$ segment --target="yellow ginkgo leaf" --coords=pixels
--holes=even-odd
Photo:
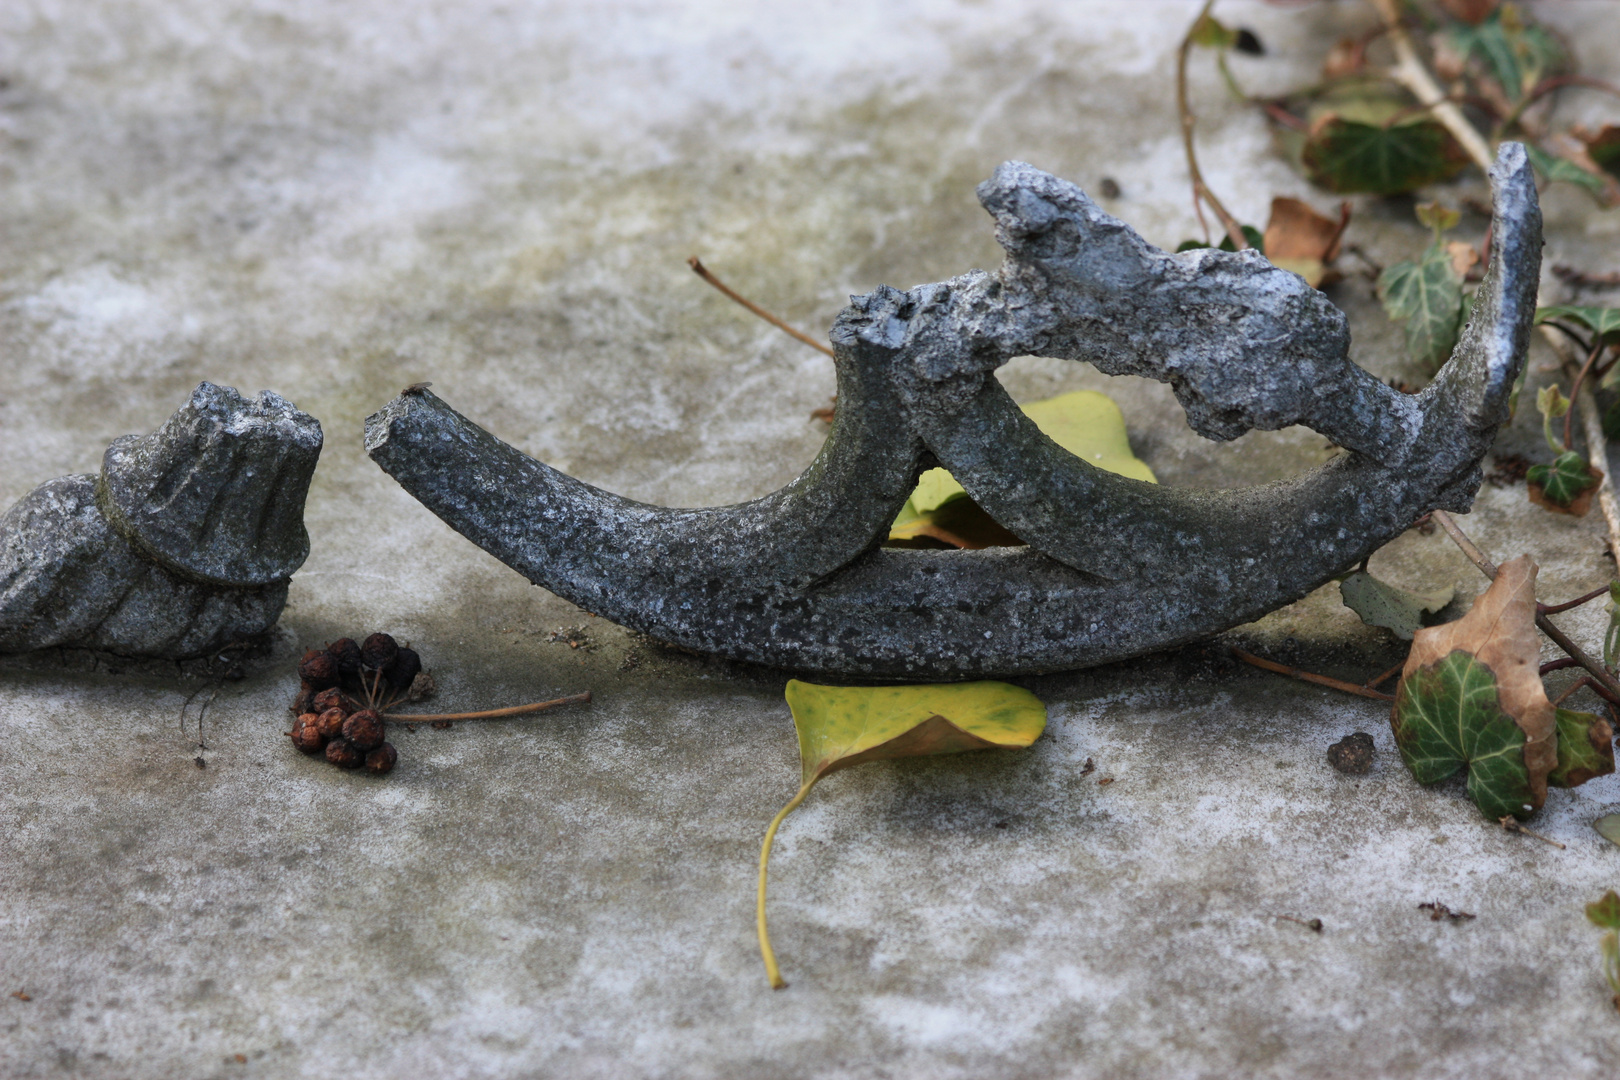
[[[1042,432],[1067,451],[1101,469],[1148,483],[1157,483],[1152,470],[1131,452],[1122,411],[1110,397],[1097,391],[1075,391],[1020,407]],[[888,542],[906,544],[924,537],[965,548],[1014,545],[1020,541],[993,520],[969,498],[965,490],[946,469],[936,468],[922,472],[917,486],[890,529]]]
[[[775,835],[786,816],[801,804],[815,782],[832,772],[868,761],[1002,748],[1025,748],[1045,730],[1046,708],[1032,693],[1010,684],[996,682],[880,687],[832,687],[790,680],[785,691],[798,735],[802,766],[801,789],[770,823],[761,848],[757,905],[757,925],[762,956],[773,989],[785,986],[768,939],[765,910],[768,858]]]

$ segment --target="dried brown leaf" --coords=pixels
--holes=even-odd
[[[1493,583],[1460,620],[1417,631],[1402,674],[1404,680],[1420,669],[1438,664],[1455,651],[1466,652],[1488,667],[1495,676],[1501,710],[1511,716],[1525,735],[1524,759],[1529,775],[1533,806],[1539,808],[1545,800],[1548,775],[1557,764],[1556,709],[1547,697],[1539,674],[1540,642],[1536,625],[1535,580],[1538,568],[1527,554],[1502,564]]]

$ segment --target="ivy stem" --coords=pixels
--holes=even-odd
[[[1552,605],[1537,604],[1538,614],[1556,614],[1577,607],[1608,594],[1610,590],[1609,586],[1605,585],[1579,597],[1560,604]]]
[[[1572,427],[1575,412],[1574,403],[1578,399],[1587,377],[1603,350],[1603,345],[1600,338],[1590,350],[1586,359],[1573,380],[1570,396],[1572,408],[1565,414],[1564,441],[1566,449],[1573,448]]]
[[[392,723],[415,723],[491,719],[527,714],[576,703],[589,703],[592,699],[591,691],[551,700],[505,708],[465,713],[425,715],[419,714],[404,715],[387,712],[380,713],[384,719]]]
[[[762,319],[798,340],[820,351],[831,358],[834,354],[830,347],[810,337],[734,291],[705,267],[697,256],[690,256],[687,263],[698,276],[730,299]]]
[[[1209,230],[1203,214],[1203,205],[1207,204],[1220,220],[1227,235],[1237,251],[1250,247],[1240,225],[1208,187],[1198,166],[1195,147],[1194,132],[1196,120],[1189,103],[1187,76],[1188,61],[1193,44],[1192,33],[1208,17],[1215,0],[1205,0],[1200,12],[1181,41],[1177,56],[1176,93],[1184,151],[1194,194],[1194,206],[1207,242],[1209,237]]]
[[[1620,683],[1551,622],[1547,615],[1538,611],[1535,621],[1539,629],[1569,656],[1574,659],[1613,695],[1620,699]],[[1463,552],[1488,579],[1495,580],[1498,567],[1465,535],[1447,511],[1436,509],[1431,514]]]
[[[1597,489],[1598,501],[1608,530],[1610,551],[1620,558],[1620,503],[1616,499],[1615,490],[1607,457],[1607,440],[1603,430],[1602,417],[1592,392],[1588,387],[1583,394],[1573,395],[1572,407],[1580,410],[1589,463],[1603,474]],[[1541,329],[1544,338],[1561,360],[1567,373],[1576,366],[1578,358],[1568,340],[1544,324]],[[1591,348],[1601,348],[1601,341],[1593,340]]]
[[[1256,656],[1233,646],[1230,651],[1240,660],[1262,669],[1360,696],[1383,701],[1394,701],[1394,696],[1374,689],[1291,667]]]
[[[782,978],[768,935],[766,912],[767,871],[768,859],[775,836],[785,817],[802,803],[819,775],[805,782],[791,801],[778,812],[769,825],[761,849],[758,880],[756,917],[757,931],[761,953],[770,985],[774,989],[782,989],[787,985]]]

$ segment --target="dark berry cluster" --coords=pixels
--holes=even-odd
[[[386,633],[374,633],[359,644],[348,637],[329,644],[325,650],[308,650],[298,665],[302,685],[293,710],[298,716],[289,735],[297,749],[307,754],[324,753],[326,760],[346,770],[363,766],[373,774],[389,773],[397,761],[397,750],[385,740],[385,711],[412,696],[413,685],[419,690],[426,679],[419,655]]]

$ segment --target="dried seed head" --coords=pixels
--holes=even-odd
[[[386,677],[390,688],[396,693],[411,687],[413,681],[422,670],[422,664],[419,654],[413,649],[401,646],[397,651],[394,663]]]
[[[317,690],[306,682],[301,682],[300,689],[292,705],[291,710],[296,716],[312,710],[312,703]]]
[[[303,753],[312,754],[319,752],[325,747],[327,740],[319,733],[318,718],[314,713],[306,713],[299,716],[294,723],[293,730],[289,733],[295,747]]]
[[[394,662],[398,651],[398,645],[393,637],[385,633],[374,633],[364,640],[360,648],[362,663],[367,667],[374,670],[388,669]]]
[[[334,739],[340,737],[346,717],[340,708],[330,708],[319,714],[316,721],[317,729],[323,738]]]
[[[384,722],[376,712],[368,709],[357,712],[343,721],[341,734],[345,739],[361,749],[369,751],[383,742],[385,735]]]
[[[297,667],[302,680],[318,690],[336,686],[341,678],[336,662],[324,651],[311,650],[307,651]]]
[[[357,768],[364,764],[366,753],[343,738],[337,738],[328,743],[325,749],[326,759],[331,763],[341,768],[350,769]]]
[[[361,666],[361,648],[352,638],[343,638],[328,645],[326,651],[337,664],[341,675],[348,676],[356,674]]]
[[[397,762],[398,755],[396,750],[392,744],[384,742],[367,754],[365,761],[365,767],[369,772],[380,775],[390,772]]]
[[[339,709],[346,714],[352,711],[354,707],[340,689],[334,687],[321,691],[314,696],[310,704],[309,711],[319,714],[331,709]]]

